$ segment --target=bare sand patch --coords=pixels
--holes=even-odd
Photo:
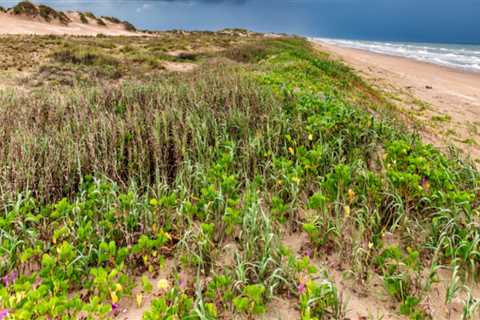
[[[186,72],[191,71],[197,67],[197,65],[193,63],[181,62],[183,63],[177,62],[165,61],[161,63],[163,64],[162,65],[166,70],[174,72]]]
[[[8,13],[0,13],[0,35],[4,35],[8,34],[13,35],[17,34],[54,35],[68,35],[89,36],[93,36],[101,34],[113,36],[127,36],[142,35],[142,33],[136,32],[131,32],[126,30],[124,24],[118,24],[107,21],[104,20],[105,26],[98,25],[96,21],[89,19],[89,23],[85,24],[80,21],[80,15],[76,12],[68,12],[66,14],[72,21],[66,25],[54,22],[48,22],[35,18],[23,16],[15,16]]]

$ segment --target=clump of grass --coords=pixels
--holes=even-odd
[[[122,21],[114,17],[108,16],[104,16],[100,17],[112,23],[118,24],[122,22]]]
[[[89,24],[89,22],[85,14],[81,12],[79,12],[79,15],[81,23],[85,24]]]
[[[447,115],[436,115],[431,117],[432,121],[441,122],[447,122],[451,121],[451,116]]]
[[[224,51],[224,56],[234,61],[244,63],[254,63],[266,58],[273,50],[273,48],[261,42],[255,43],[247,45],[243,45],[235,48],[231,48]]]
[[[84,15],[89,18],[95,20],[98,18],[91,12],[85,12]]]
[[[106,26],[106,23],[101,19],[103,18],[96,18],[97,24],[100,26]]]
[[[13,7],[13,13],[19,15],[19,14],[23,14],[31,16],[35,16],[39,14],[39,10],[38,9],[34,4],[29,1],[22,1],[17,4],[17,5]]]
[[[48,22],[52,21],[54,19],[60,20],[59,21],[64,24],[68,24],[71,21],[63,12],[59,12],[55,10],[50,7],[43,5],[38,5],[39,15],[43,18]]]
[[[124,22],[121,22],[125,28],[125,30],[133,32],[137,31],[136,27],[134,25],[127,21],[122,21]]]
[[[18,15],[23,14],[34,17],[38,16],[42,17],[45,21],[50,22],[53,20],[57,20],[64,24],[69,24],[70,20],[65,14],[65,13],[57,11],[50,7],[45,5],[39,5],[38,7],[32,3],[28,1],[22,1],[16,5],[13,9],[13,13]]]
[[[89,65],[119,65],[120,61],[114,57],[103,54],[97,53],[91,50],[83,50],[65,49],[53,53],[52,57],[55,61],[63,63],[67,63]]]

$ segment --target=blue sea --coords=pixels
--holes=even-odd
[[[467,70],[480,71],[480,0],[295,0],[36,0],[33,2],[46,4],[61,10],[73,10],[90,11],[97,15],[115,16],[131,22],[139,28],[154,30],[182,29],[191,30],[217,30],[225,28],[243,28],[263,32],[277,32],[329,39],[337,44],[416,59]],[[0,0],[0,6],[12,6],[19,1],[13,0]]]
[[[409,58],[453,68],[476,72],[480,72],[480,45],[466,44],[430,43],[394,42],[367,41],[317,38],[315,39],[339,46],[365,50],[378,53]]]

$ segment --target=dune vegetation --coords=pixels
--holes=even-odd
[[[0,319],[99,319],[123,317],[125,309],[138,311],[142,319],[477,319],[479,300],[475,293],[480,258],[479,233],[480,176],[475,167],[454,150],[447,155],[424,142],[397,119],[388,101],[346,66],[312,47],[306,39],[294,37],[269,37],[240,30],[227,30],[215,33],[168,32],[149,37],[0,37],[1,65],[7,75],[0,78],[0,189],[0,277]]]
[[[48,23],[60,23],[61,25],[68,26],[73,22],[72,18],[77,14],[82,24],[92,24],[104,27],[108,27],[106,21],[111,24],[122,25],[126,31],[135,32],[137,31],[134,25],[127,21],[122,21],[113,17],[96,17],[92,12],[68,12],[58,11],[46,5],[39,4],[38,5],[30,1],[21,1],[11,8],[5,8],[0,6],[0,13],[4,13],[15,16],[18,16]]]

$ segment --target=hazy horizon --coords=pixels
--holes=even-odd
[[[112,15],[131,22],[140,28],[154,30],[180,29],[193,30],[216,30],[228,27],[237,27],[263,32],[280,32],[318,37],[387,41],[431,42],[442,43],[480,43],[480,19],[476,18],[480,10],[480,1],[468,0],[458,0],[454,3],[446,0],[424,0],[421,4],[414,0],[395,1],[389,0],[276,0],[152,0],[148,1],[126,0],[45,0],[32,2],[46,4],[62,10],[74,10],[91,11],[98,15]],[[19,1],[0,0],[1,6],[11,6]]]

